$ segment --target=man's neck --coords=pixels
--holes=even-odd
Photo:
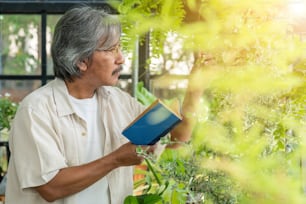
[[[76,80],[72,82],[69,82],[65,81],[66,86],[68,90],[69,94],[75,98],[80,99],[91,98],[94,96],[96,89],[96,87],[92,87],[87,84],[89,83],[82,83],[82,81],[80,80]]]

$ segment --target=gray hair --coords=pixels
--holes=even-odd
[[[121,33],[121,28],[119,20],[114,16],[109,14],[102,10],[95,9],[88,6],[81,6],[83,7],[74,8],[66,12],[60,19],[56,25],[51,47],[51,53],[52,55],[54,72],[55,76],[64,80],[73,81],[75,77],[80,77],[81,73],[77,65],[80,62],[86,59],[91,59],[92,54],[98,47],[106,50],[118,43]]]

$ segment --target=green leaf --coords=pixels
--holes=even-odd
[[[155,102],[156,98],[150,91],[145,88],[143,82],[139,82],[137,85],[136,96],[137,100],[140,102],[144,105],[150,105],[154,100]]]
[[[142,194],[144,195],[133,196],[129,196],[125,198],[124,203],[125,204],[155,204],[162,200],[161,196],[160,196],[156,194]]]
[[[145,194],[147,195],[142,195],[141,198],[143,198],[143,204],[154,204],[162,200],[161,196],[160,196],[156,194]]]
[[[171,199],[171,203],[176,204],[185,204],[186,202],[186,196],[183,194],[177,191],[173,191],[172,194]]]
[[[134,196],[127,196],[124,201],[124,204],[139,204],[138,199]]]

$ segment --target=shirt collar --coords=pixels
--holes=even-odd
[[[65,83],[62,79],[56,78],[53,82],[52,87],[53,85],[53,92],[55,104],[58,111],[59,116],[63,116],[75,113],[75,111],[73,108],[73,106],[70,100],[69,93]],[[101,86],[97,91],[97,98],[102,97],[108,100],[111,95],[111,87],[107,86]]]
[[[70,102],[68,90],[65,83],[62,79],[56,78],[53,82],[52,87],[53,85],[53,92],[55,104],[58,111],[59,116],[63,116],[67,115],[72,114],[75,112],[73,108],[72,103]]]

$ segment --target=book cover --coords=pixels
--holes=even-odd
[[[141,114],[133,121],[123,130],[122,134],[130,140],[133,144],[140,145],[152,145],[159,141],[161,137],[165,136],[166,134],[170,132],[172,128],[180,122],[181,122],[182,118],[173,111],[166,106],[161,100],[157,99]]]

